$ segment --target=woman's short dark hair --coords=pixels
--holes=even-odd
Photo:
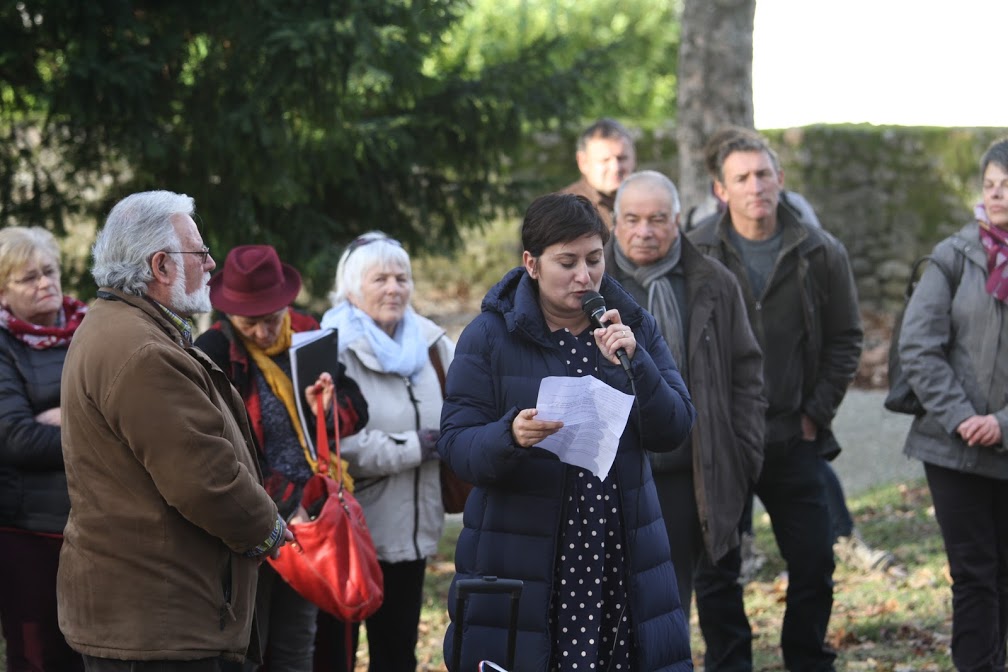
[[[1003,137],[992,142],[982,156],[980,163],[980,171],[981,181],[989,164],[993,163],[1008,171],[1008,137]]]
[[[598,235],[604,245],[608,241],[610,234],[608,227],[595,207],[589,200],[580,195],[555,193],[540,197],[532,202],[525,213],[521,229],[522,248],[534,257],[540,257],[545,249],[554,244],[570,242],[586,236]]]

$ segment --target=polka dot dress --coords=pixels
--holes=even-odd
[[[582,468],[570,467],[567,472],[563,526],[561,526],[551,605],[550,624],[553,640],[552,672],[629,670],[632,653],[631,628],[624,571],[624,551],[619,492],[613,474],[604,482]],[[567,355],[568,374],[572,376],[593,375],[597,370],[598,351],[590,329],[576,337],[567,330],[554,332],[554,337]]]

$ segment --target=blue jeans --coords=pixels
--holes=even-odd
[[[845,497],[839,478],[829,461],[821,459],[820,464],[826,499],[826,503],[829,510],[834,543],[838,537],[849,537],[853,532],[854,522],[846,504]]]
[[[952,661],[959,672],[1004,671],[1008,630],[1008,486],[1004,481],[924,463],[925,472],[935,509],[936,518],[941,530],[952,578]]]
[[[781,644],[786,669],[805,671],[832,670],[835,653],[824,643],[832,607],[834,562],[830,519],[825,498],[819,452],[816,443],[797,440],[767,445],[764,466],[755,490],[770,517],[777,544],[786,563],[789,577],[785,613],[781,630]],[[704,668],[708,671],[752,671],[751,629],[745,614],[741,588],[738,584],[740,557],[737,548],[715,565],[702,562],[693,578],[700,624],[707,646]]]

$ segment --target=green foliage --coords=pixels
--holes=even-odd
[[[516,57],[528,46],[542,40],[557,40],[553,53],[561,64],[572,65],[586,58],[590,61],[585,75],[590,79],[590,97],[575,118],[592,120],[604,116],[655,124],[675,116],[680,0],[626,0],[617,4],[607,0],[473,0],[471,11],[445,35],[445,44],[435,62],[457,64],[470,73],[478,73],[491,64]]]
[[[347,239],[372,228],[398,235],[413,251],[455,247],[461,228],[488,220],[514,203],[504,158],[527,132],[573,115],[593,78],[587,57],[567,58],[554,41],[530,40],[516,53],[486,62],[477,71],[439,58],[447,36],[468,6],[463,0],[374,0],[270,2],[156,3],[108,0],[98,3],[42,0],[12,4],[0,19],[0,130],[9,141],[0,145],[0,223],[39,223],[61,231],[67,214],[85,210],[97,219],[127,192],[163,187],[192,195],[206,227],[203,235],[218,256],[240,242],[270,243],[303,271],[314,295],[327,290],[336,258]]]

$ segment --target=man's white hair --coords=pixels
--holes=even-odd
[[[615,196],[613,210],[615,219],[619,217],[621,197],[625,189],[634,183],[642,180],[646,183],[656,184],[666,190],[669,196],[672,210],[671,215],[674,216],[680,213],[680,201],[677,189],[672,181],[665,175],[657,171],[651,170],[644,170],[629,175],[621,184]]]
[[[92,250],[93,259],[92,276],[99,287],[111,287],[132,295],[144,296],[153,277],[149,259],[158,251],[177,251],[180,243],[171,218],[175,215],[193,215],[195,202],[189,196],[164,190],[134,193],[118,202],[109,213],[105,225],[98,235]]]

